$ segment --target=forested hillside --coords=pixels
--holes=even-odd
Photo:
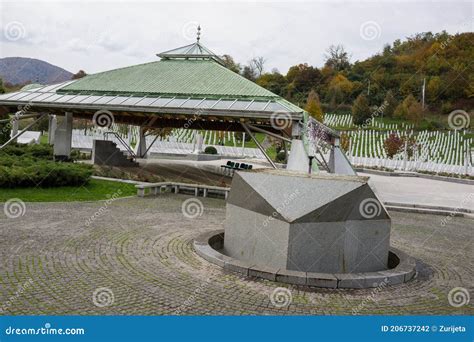
[[[350,58],[350,51],[339,45],[331,46],[326,52],[325,66],[319,67],[303,64],[292,66],[285,76],[276,71],[259,73],[263,59],[252,60],[248,66],[241,67],[237,65],[242,75],[254,80],[262,86],[301,106],[305,105],[310,91],[314,90],[318,95],[326,111],[348,111],[358,96],[364,94],[370,106],[381,106],[389,91],[393,98],[395,107],[408,97],[407,103],[412,101],[412,96],[417,102],[422,102],[422,86],[425,81],[425,108],[422,115],[428,116],[435,113],[445,114],[455,109],[470,110],[474,108],[474,74],[473,70],[474,52],[474,33],[466,33],[451,35],[445,32],[434,34],[429,32],[417,34],[404,40],[397,40],[390,45],[386,45],[379,53],[365,60],[352,62]]]

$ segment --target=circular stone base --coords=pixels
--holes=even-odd
[[[401,251],[392,247],[390,248],[388,264],[389,269],[384,271],[361,273],[321,273],[305,272],[281,269],[252,264],[244,261],[229,257],[221,252],[224,244],[224,230],[218,230],[203,234],[194,240],[194,248],[197,254],[206,260],[222,267],[227,270],[239,273],[246,276],[255,277],[291,284],[330,288],[360,288],[383,287],[389,285],[394,285],[406,282],[414,278],[416,271],[416,263],[414,259]]]

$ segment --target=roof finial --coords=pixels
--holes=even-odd
[[[201,29],[200,25],[198,25],[197,30],[197,42],[199,43],[201,32],[200,33]]]

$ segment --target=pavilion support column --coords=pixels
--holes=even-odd
[[[356,171],[354,170],[345,153],[341,150],[340,146],[340,142],[339,138],[334,138],[334,143],[331,150],[330,155],[328,168],[330,173],[349,175],[357,175]]]
[[[147,150],[146,141],[145,130],[147,130],[143,127],[140,127],[139,132],[139,138],[137,143],[136,154],[138,158],[147,158]]]
[[[18,113],[16,113],[13,118],[12,121],[12,128],[11,137],[13,137],[18,134],[19,126],[19,118]]]
[[[48,126],[48,141],[49,145],[53,145],[54,143],[54,137],[57,126],[57,120],[56,115],[51,115],[51,113],[48,117],[49,121]]]
[[[196,154],[202,153],[203,149],[203,138],[202,134],[198,133],[196,133],[195,138],[195,145],[193,153]]]
[[[286,170],[290,170],[304,172],[308,172],[308,163],[309,161],[308,156],[305,150],[302,138],[302,131],[300,123],[294,121],[292,125],[292,138],[290,154],[288,158],[287,166]]]
[[[73,116],[71,112],[66,112],[62,121],[60,125],[56,129],[54,133],[54,155],[55,159],[60,160],[66,160],[70,158],[71,152],[72,138]]]

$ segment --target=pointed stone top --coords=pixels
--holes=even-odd
[[[366,177],[330,175],[310,175],[302,173],[274,170],[259,171],[252,172],[236,172],[233,178],[232,189],[227,203],[245,208],[288,222],[305,222],[309,216],[312,221],[343,221],[347,219],[361,219],[359,213],[359,202],[366,198],[372,199],[378,203],[375,195],[368,185]],[[377,218],[387,217],[383,207],[380,203]]]

